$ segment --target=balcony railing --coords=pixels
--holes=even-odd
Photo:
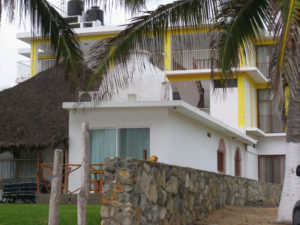
[[[210,49],[203,49],[201,50],[194,50],[176,51],[172,51],[171,54],[172,66],[172,70],[182,70],[203,69],[210,69],[212,66],[211,64],[213,63],[213,68],[218,68],[219,62],[218,64],[218,60],[214,59],[212,62],[212,55],[215,58],[219,57],[217,51],[214,51]]]
[[[285,132],[285,124],[283,120],[281,115],[276,115],[272,114],[274,115],[260,115],[258,116],[259,122],[259,128],[266,133],[281,133]]]
[[[22,82],[30,78],[31,72],[31,61],[18,61],[17,64],[17,76],[18,74],[16,81],[18,83]]]
[[[42,59],[44,60],[39,60],[37,63],[37,70],[36,72],[38,73],[46,70],[56,65],[56,59]]]
[[[270,66],[270,62],[258,62],[257,65],[257,67],[265,77],[268,77],[269,70]]]
[[[19,83],[24,81],[30,78],[31,76],[31,61],[18,61],[17,64],[17,77],[16,82]],[[37,62],[36,73],[38,73],[44,71],[56,65],[56,60],[54,59],[42,59],[44,60],[40,60]]]

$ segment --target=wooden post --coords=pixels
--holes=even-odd
[[[37,194],[40,194],[40,184],[41,172],[40,163],[41,165],[40,158],[41,160],[40,154],[38,154],[37,159],[37,175],[36,179],[37,185]]]
[[[89,192],[89,170],[90,150],[89,127],[88,123],[83,123],[82,125],[83,141],[83,154],[81,168],[81,186],[80,191],[78,195],[77,208],[78,212],[77,213],[77,221],[78,225],[86,225],[86,208]]]
[[[56,149],[54,155],[54,160],[53,175],[51,183],[51,194],[50,199],[49,214],[48,225],[57,225],[59,224],[59,220],[58,215],[59,215],[58,210],[59,203],[61,191],[62,177],[63,156],[63,151],[61,150]]]

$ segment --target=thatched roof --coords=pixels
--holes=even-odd
[[[53,146],[63,143],[67,143],[68,137],[68,111],[62,109],[62,103],[65,101],[74,101],[76,92],[72,87],[71,81],[65,79],[65,72],[62,68],[58,66],[37,74],[36,76],[13,87],[0,92],[0,148],[12,148],[16,149],[25,148],[29,149],[36,148],[41,148]]]

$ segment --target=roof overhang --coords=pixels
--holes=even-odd
[[[205,79],[209,76],[205,76],[211,74],[211,69],[194,69],[192,70],[176,70],[166,71],[166,74],[170,81],[179,81],[190,80],[201,79],[201,77],[205,78]],[[238,73],[241,72],[247,73],[253,80],[254,82],[259,83],[267,83],[267,79],[260,71],[257,67],[243,67],[239,68],[233,69],[233,71]],[[221,73],[221,69],[215,69],[213,74],[219,74]],[[198,75],[200,76],[198,78],[197,74]]]
[[[282,137],[286,136],[286,133],[266,133],[260,129],[258,128],[252,127],[254,128],[250,127],[252,128],[246,128],[246,134],[251,137],[255,139],[258,139],[270,137]]]
[[[75,32],[79,37],[84,36],[90,36],[105,35],[112,34],[110,35],[117,34],[124,30],[124,26],[99,26],[99,27],[79,28],[74,29]],[[16,38],[27,43],[31,44],[33,37],[31,32],[21,32],[23,33],[18,33],[16,34]],[[40,40],[46,38],[43,36],[38,34],[34,36],[34,39]]]
[[[63,103],[63,108],[68,110],[72,110],[74,109],[78,110],[85,109],[83,110],[90,109],[94,110],[97,109],[109,109],[132,108],[166,108],[180,113],[199,122],[205,126],[215,130],[228,136],[245,144],[257,144],[257,140],[255,140],[239,130],[232,127],[213,117],[197,108],[196,108],[185,102],[180,100],[175,101],[139,101],[117,102],[103,102],[97,105],[89,102],[80,103],[74,102],[67,102]]]

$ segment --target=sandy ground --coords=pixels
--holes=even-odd
[[[264,208],[244,207],[240,208],[236,207],[230,207],[228,206],[223,209],[217,210],[199,224],[200,225],[257,225],[283,225],[276,222],[277,214],[277,208]]]

